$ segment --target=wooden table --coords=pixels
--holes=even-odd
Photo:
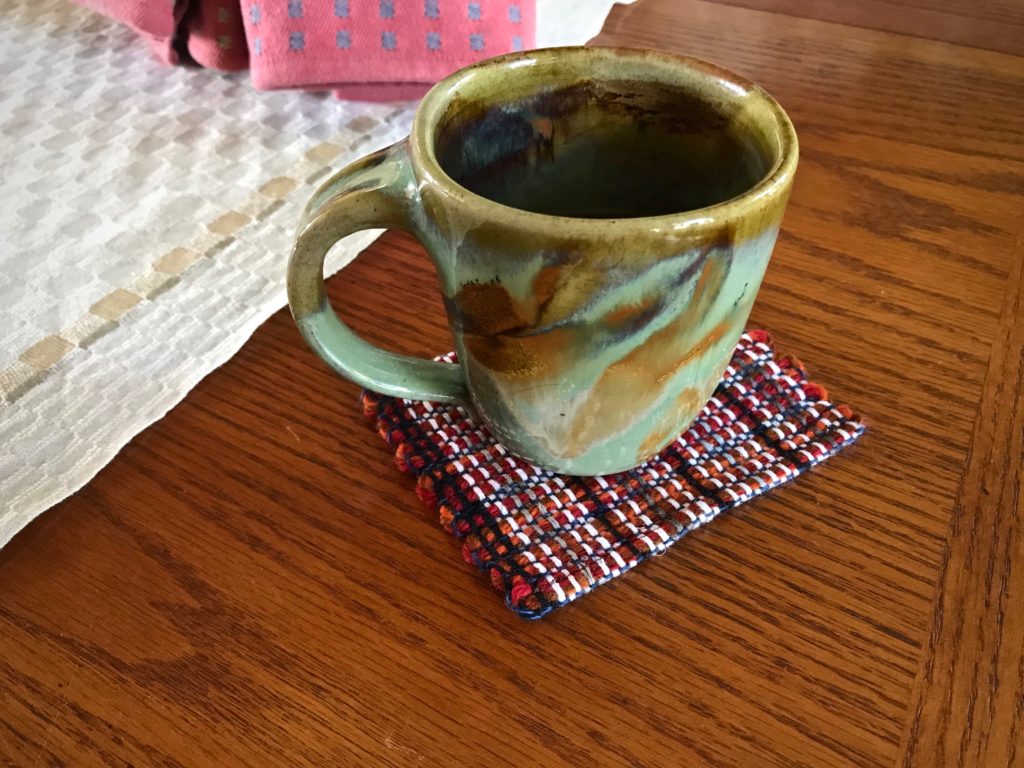
[[[600,42],[664,48],[714,60],[764,84],[790,111],[802,140],[802,160],[784,231],[752,317],[872,424],[861,443],[796,483],[718,520],[635,572],[536,624],[516,619],[461,557],[358,411],[355,387],[335,377],[305,348],[285,311],[275,315],[233,361],[203,381],[180,407],[140,436],[83,491],[40,518],[0,553],[0,754],[9,765],[530,766],[1024,766],[1024,407],[1021,396],[1024,373],[1024,6],[1017,0],[969,4],[945,0],[733,0],[644,0],[612,15]],[[445,350],[449,343],[431,270],[415,242],[390,234],[330,285],[350,321],[373,341],[425,356]]]

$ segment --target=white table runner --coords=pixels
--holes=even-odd
[[[253,91],[246,76],[161,66],[129,30],[62,0],[0,0],[0,293],[0,547],[39,513],[86,484],[133,436],[166,413],[205,375],[231,357],[264,320],[285,304],[284,269],[299,212],[318,182],[330,171],[407,135],[414,105],[347,103],[325,94]],[[583,43],[598,32],[614,0],[538,0],[538,45]],[[380,233],[362,233],[346,240],[329,258],[328,271],[336,271]]]

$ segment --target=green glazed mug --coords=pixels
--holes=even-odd
[[[798,144],[792,124],[778,103],[755,84],[711,64],[665,53],[596,47],[537,50],[498,57],[457,72],[435,86],[419,105],[409,138],[339,171],[317,191],[307,207],[289,264],[288,295],[294,318],[307,342],[336,371],[370,390],[410,399],[461,403],[471,408],[510,451],[550,470],[579,475],[605,474],[633,468],[659,452],[693,421],[715,389],[740,336],[769,261],[797,166]],[[457,365],[396,355],[366,343],[339,320],[325,296],[323,258],[339,239],[365,228],[407,229],[421,241],[436,267],[458,356]]]

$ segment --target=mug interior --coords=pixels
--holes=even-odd
[[[431,153],[450,180],[479,196],[505,206],[543,215],[598,219],[662,216],[705,208],[738,198],[764,182],[782,163],[785,145],[770,97],[755,86],[710,65],[679,57],[599,48],[540,51],[500,58],[471,69],[449,89],[433,129]]]

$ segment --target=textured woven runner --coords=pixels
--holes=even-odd
[[[286,303],[284,275],[298,219],[310,196],[331,172],[408,135],[414,104],[362,104],[299,91],[254,91],[244,78],[193,67],[162,67],[131,30],[64,0],[0,0],[0,547],[39,514],[82,487],[136,435],[178,403],[205,376],[236,353],[257,327]],[[582,44],[599,32],[614,0],[536,0],[538,46]],[[380,234],[375,229],[347,238],[331,251],[324,275],[333,274]],[[157,16],[186,4],[169,0],[96,0],[90,5],[131,6]],[[340,25],[332,0],[308,0],[294,12],[327,14]],[[256,8],[287,14],[293,2],[245,0],[248,15]],[[393,2],[396,15],[426,10],[426,2]],[[469,1],[438,5],[439,9],[461,7],[463,23],[472,24]],[[175,29],[138,21],[136,27],[154,34],[170,34]],[[350,8],[384,9],[387,4],[362,0]],[[330,43],[341,27],[327,27]],[[504,14],[515,0],[502,0]]]
[[[664,551],[683,536],[728,510],[793,479],[859,438],[865,427],[846,405],[832,405],[824,388],[808,380],[801,364],[793,357],[776,358],[767,332],[753,331],[744,334],[716,392],[691,427],[660,454],[632,471],[601,477],[571,477],[546,471],[512,455],[462,407],[410,401],[364,392],[362,407],[394,450],[398,467],[418,477],[418,494],[428,505],[437,507],[442,525],[462,542],[464,559],[486,572],[510,608],[526,618],[540,618]]]

